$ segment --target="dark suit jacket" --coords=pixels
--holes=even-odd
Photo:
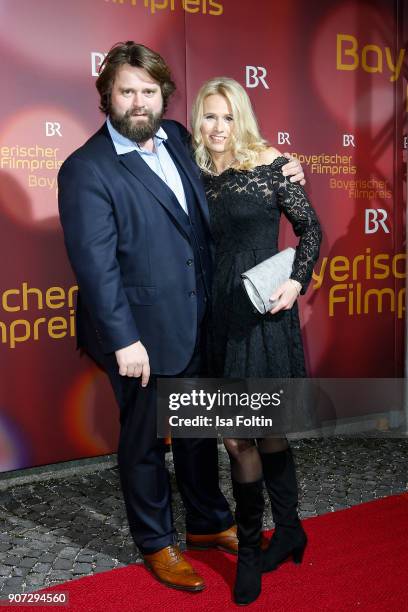
[[[63,163],[58,176],[60,216],[68,254],[79,284],[77,315],[78,344],[94,356],[101,351],[106,354],[141,340],[148,352],[152,372],[158,374],[177,374],[186,367],[193,353],[197,329],[197,305],[195,295],[195,267],[190,263],[193,256],[192,241],[185,214],[172,192],[135,152],[118,156],[105,125]],[[165,146],[182,167],[193,188],[207,239],[204,248],[209,249],[209,222],[207,205],[198,170],[190,156],[188,133],[182,125],[172,121],[164,121],[163,126],[168,136]]]

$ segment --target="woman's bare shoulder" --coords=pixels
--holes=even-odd
[[[267,165],[272,163],[276,159],[283,155],[276,148],[272,147],[268,147],[259,153],[258,160],[258,165]]]

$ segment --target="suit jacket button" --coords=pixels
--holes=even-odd
[[[190,266],[193,264],[193,259],[188,259],[186,262],[187,265]]]

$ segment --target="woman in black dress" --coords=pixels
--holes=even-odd
[[[192,126],[196,162],[201,169],[209,206],[215,253],[212,310],[210,329],[211,362],[214,376],[226,378],[274,377],[283,378],[302,377],[306,376],[297,304],[298,295],[306,291],[319,251],[321,232],[316,215],[302,187],[283,176],[281,168],[288,161],[261,138],[249,99],[243,87],[234,80],[223,77],[210,80],[201,87],[193,107]],[[257,599],[261,589],[261,572],[274,569],[290,555],[295,562],[301,562],[307,539],[297,513],[298,495],[294,461],[286,438],[267,437],[260,439],[223,439],[230,458],[239,542],[238,562],[234,594],[236,603],[247,604]],[[283,211],[299,239],[291,278],[280,286],[273,298],[279,298],[270,313],[263,316],[255,313],[241,284],[240,274],[278,252],[279,217]],[[263,512],[264,508],[263,482],[269,494],[275,530],[268,549],[261,553],[260,544]]]

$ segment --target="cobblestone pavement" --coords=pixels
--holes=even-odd
[[[128,530],[114,456],[7,474],[0,476],[0,599],[11,593],[21,593],[140,561],[140,556],[132,543]],[[358,439],[328,438],[297,441],[292,444],[298,469],[300,492],[300,515],[304,518],[337,510],[382,497],[403,492],[408,489],[408,439]],[[220,447],[220,471],[222,487],[230,502],[232,498],[230,483],[228,457]],[[174,517],[182,542],[184,538],[183,510],[179,495],[174,487]],[[273,525],[270,513],[265,512],[265,529]],[[174,474],[169,453],[168,464],[174,486]]]

